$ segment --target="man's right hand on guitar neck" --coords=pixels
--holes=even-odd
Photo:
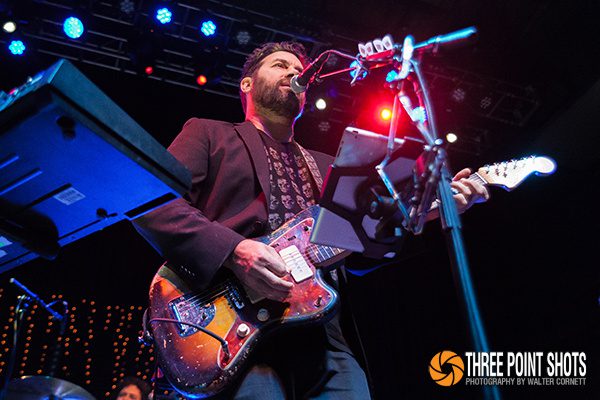
[[[259,295],[277,301],[283,301],[288,297],[293,286],[292,282],[282,279],[283,276],[289,275],[289,271],[283,260],[275,249],[262,243],[249,239],[245,239],[239,243],[226,261],[224,265],[231,270],[242,283],[254,291]]]

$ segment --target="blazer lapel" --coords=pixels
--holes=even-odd
[[[255,126],[249,121],[239,124],[235,124],[235,128],[247,148],[262,190],[265,194],[267,204],[269,203],[270,195],[269,169],[268,165],[267,156],[264,149],[264,145]]]

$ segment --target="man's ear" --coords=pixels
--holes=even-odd
[[[240,89],[242,92],[247,94],[248,93],[251,91],[253,82],[251,77],[246,77],[242,79],[240,83]]]

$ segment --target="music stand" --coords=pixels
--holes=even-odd
[[[385,156],[387,138],[380,134],[348,126],[343,134],[334,163],[330,167],[324,182],[322,193],[319,203],[321,207],[311,235],[311,242],[351,250],[372,258],[393,257],[400,247],[403,238],[402,231],[397,228],[399,216],[395,204],[385,205],[385,201],[375,201],[384,198],[384,189],[379,183],[379,178],[375,172],[375,166],[380,163]],[[416,161],[423,151],[423,141],[410,137],[403,139],[396,139],[394,155],[386,168],[391,180],[399,185],[412,183],[413,171]]]

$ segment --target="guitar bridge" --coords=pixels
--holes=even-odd
[[[234,307],[239,310],[243,308],[245,304],[240,293],[238,289],[235,285],[228,283],[226,286],[225,296],[230,306]]]
[[[180,337],[186,337],[198,332],[198,329],[186,324],[187,323],[195,324],[204,328],[214,319],[216,309],[213,303],[207,303],[203,304],[196,301],[190,296],[182,296],[170,302],[169,305],[175,317],[175,319],[184,323],[177,324]]]

